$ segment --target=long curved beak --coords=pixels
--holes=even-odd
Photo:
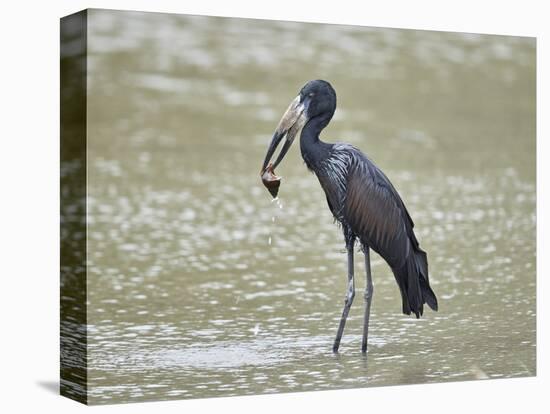
[[[306,106],[303,101],[301,103],[299,94],[291,103],[279,122],[268,148],[261,172],[262,173],[265,171],[277,147],[280,143],[282,138],[286,136],[286,140],[277,158],[272,167],[274,169],[283,159],[297,134],[307,121]]]

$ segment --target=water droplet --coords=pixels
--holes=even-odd
[[[271,201],[273,203],[274,201],[281,210],[283,208],[283,206],[279,198],[277,197],[275,198]]]

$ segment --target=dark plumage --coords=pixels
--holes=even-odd
[[[278,143],[286,135],[287,141],[272,169],[281,161],[301,127],[300,145],[303,158],[309,170],[315,173],[325,193],[329,207],[335,219],[341,224],[348,253],[348,285],[344,309],[333,350],[337,352],[349,309],[355,295],[353,261],[353,249],[356,239],[361,243],[365,255],[367,278],[365,317],[362,351],[366,352],[370,306],[373,294],[373,287],[371,278],[369,248],[383,257],[392,270],[401,292],[403,313],[408,314],[414,313],[417,318],[423,314],[424,303],[434,310],[438,308],[437,299],[429,284],[427,255],[420,247],[413,230],[414,224],[401,198],[385,174],[357,148],[345,143],[325,143],[319,139],[320,132],[330,122],[336,107],[336,93],[327,81],[317,80],[308,82],[286,112],[275,133],[263,166],[264,172]]]
[[[389,180],[378,167],[356,148],[348,144],[332,144],[328,155],[315,172],[326,195],[329,207],[334,217],[343,226],[345,235],[357,238],[364,247],[371,248],[383,257],[391,268],[401,291],[403,306],[403,313],[408,314],[414,313],[418,318],[423,312],[423,304],[427,303],[432,309],[437,310],[437,300],[429,285],[426,253],[421,250],[413,230],[414,224],[401,198]]]

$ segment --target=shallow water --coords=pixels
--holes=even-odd
[[[88,339],[90,403],[104,403],[327,389],[535,375],[535,40],[522,38],[152,14],[91,11],[89,19],[88,185],[89,335]],[[318,181],[305,169],[296,144],[276,172],[283,177],[279,207],[263,187],[258,174],[271,134],[287,105],[307,80],[318,78],[330,80],[338,94],[338,110],[323,139],[348,141],[362,149],[385,171],[403,197],[416,224],[417,235],[428,254],[432,284],[441,305],[438,313],[427,310],[420,321],[402,314],[398,289],[388,266],[375,254],[372,259],[375,293],[372,307],[368,362],[360,352],[364,280],[363,254],[356,253],[356,283],[358,290],[338,355],[330,352],[346,289],[346,257],[340,231],[334,224]]]

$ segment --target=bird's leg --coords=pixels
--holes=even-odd
[[[346,243],[347,252],[348,256],[348,281],[346,294],[343,311],[339,326],[333,347],[333,352],[337,354],[340,343],[346,321],[351,306],[355,295],[354,274],[354,240],[353,238]]]
[[[370,310],[374,289],[371,274],[370,257],[369,246],[364,246],[365,265],[366,271],[366,285],[364,297],[365,299],[365,306],[364,325],[362,343],[362,352],[366,353],[367,349],[368,331],[369,326]]]

